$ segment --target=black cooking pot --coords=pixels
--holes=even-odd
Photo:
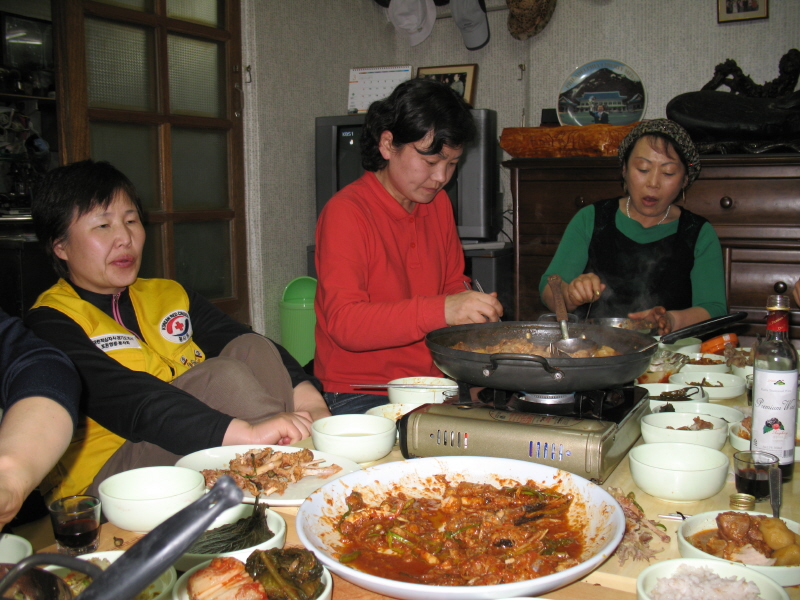
[[[600,346],[610,346],[621,354],[617,356],[590,358],[547,358],[536,355],[501,353],[490,355],[483,353],[452,349],[453,345],[463,342],[472,348],[480,348],[510,339],[525,339],[539,345],[547,345],[562,338],[559,323],[533,322],[499,322],[453,326],[432,331],[426,337],[426,343],[437,366],[448,376],[471,385],[513,391],[536,393],[565,393],[609,388],[629,383],[646,371],[658,345],[652,336],[624,329],[592,325],[569,325],[570,336],[592,339]],[[698,323],[661,337],[664,343],[671,343],[683,338],[715,331],[725,325],[744,319],[747,313],[740,312]]]

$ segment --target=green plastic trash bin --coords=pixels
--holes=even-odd
[[[293,280],[286,286],[279,304],[279,310],[281,333],[281,344],[303,367],[314,358],[315,344],[314,332],[316,321],[314,309],[314,303],[317,281],[313,277],[303,276]]]

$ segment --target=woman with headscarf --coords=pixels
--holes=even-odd
[[[689,136],[681,126],[667,119],[655,119],[638,124],[621,143],[618,152],[625,196],[600,201],[580,210],[569,224],[550,265],[540,281],[540,290],[544,303],[553,308],[553,295],[546,281],[552,273],[562,277],[562,291],[568,311],[584,316],[591,304],[591,317],[627,317],[657,323],[661,335],[727,312],[721,249],[717,235],[708,220],[685,209],[685,192],[701,171],[699,155]],[[676,206],[683,199],[684,207]]]

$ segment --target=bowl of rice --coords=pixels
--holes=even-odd
[[[740,564],[718,560],[680,558],[658,562],[644,569],[637,578],[637,600],[670,600],[676,598],[687,600],[788,600],[789,596],[783,588],[771,579]]]

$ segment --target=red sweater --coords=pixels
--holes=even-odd
[[[318,281],[315,303],[317,319],[314,369],[326,392],[359,392],[351,383],[386,383],[393,379],[410,376],[442,376],[423,341],[426,333],[446,326],[444,311],[445,296],[464,291],[464,257],[448,196],[443,190],[427,205],[418,204],[410,214],[388,193],[372,172],[366,172],[361,178],[341,190],[326,205],[317,223],[315,256]]]

